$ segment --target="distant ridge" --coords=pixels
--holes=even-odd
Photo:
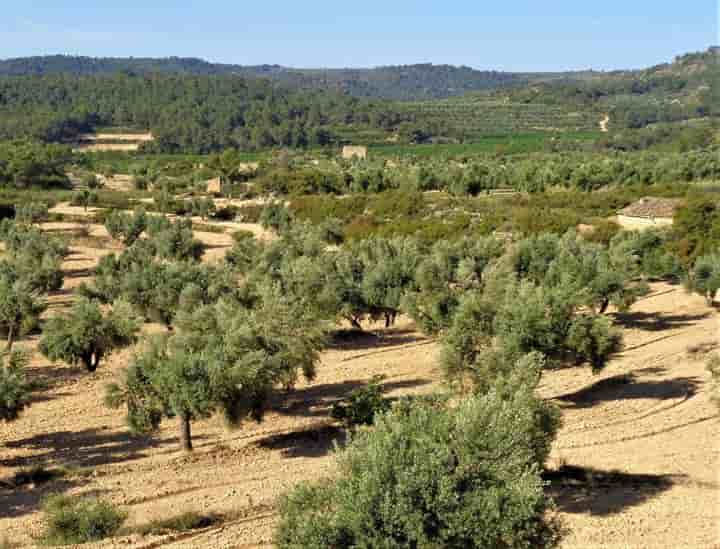
[[[494,89],[507,86],[525,84],[528,80],[541,75],[492,71],[482,71],[463,66],[421,64],[352,69],[297,69],[268,64],[252,66],[213,63],[197,58],[170,57],[164,58],[100,58],[64,55],[51,55],[0,60],[0,76],[18,76],[60,74],[85,75],[98,75],[125,72],[138,74],[157,73],[173,73],[199,75],[237,75],[249,78],[266,78],[288,87],[299,89],[326,89],[340,91],[354,96],[401,100],[444,98],[462,95],[468,92]]]

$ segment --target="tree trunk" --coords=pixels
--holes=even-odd
[[[191,426],[190,415],[186,413],[178,414],[180,425],[180,444],[183,451],[188,452],[193,451],[191,436]]]
[[[601,304],[601,306],[599,312],[600,314],[604,314],[606,311],[609,305],[609,299],[604,299]]]
[[[7,338],[7,351],[12,351],[12,348],[14,343],[15,337],[15,333],[14,328],[11,324],[9,327]]]
[[[92,353],[82,356],[82,361],[86,368],[87,372],[94,373],[97,369],[97,363],[93,361],[93,357]]]

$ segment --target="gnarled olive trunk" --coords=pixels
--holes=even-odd
[[[182,413],[183,414],[178,414],[180,431],[180,444],[183,451],[188,452],[193,451],[191,436],[191,421],[190,414]]]

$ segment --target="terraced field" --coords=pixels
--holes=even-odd
[[[416,115],[424,120],[432,120],[466,131],[470,136],[495,135],[544,131],[552,132],[563,131],[584,132],[597,130],[601,115],[591,110],[581,111],[559,106],[516,103],[501,101],[467,98],[438,101],[428,101],[402,104],[399,108]]]

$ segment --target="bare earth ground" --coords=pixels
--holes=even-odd
[[[17,422],[0,425],[0,480],[21,469],[40,464],[71,467],[70,475],[42,486],[12,491],[0,486],[0,535],[30,548],[42,529],[39,501],[48,493],[99,494],[127,508],[131,526],[192,510],[236,513],[229,522],[195,532],[165,536],[133,536],[107,541],[97,547],[172,548],[268,547],[271,543],[277,496],[299,481],[320,478],[333,472],[332,445],[343,436],[327,419],[331,403],[377,374],[385,374],[391,395],[433,391],[441,381],[436,368],[438,344],[418,334],[408,322],[401,322],[395,329],[338,343],[323,353],[317,379],[311,384],[300,383],[296,391],[277,401],[262,424],[247,423],[241,430],[227,432],[217,420],[198,422],[192,426],[197,451],[188,457],[177,452],[176,425],[168,421],[154,438],[132,438],[125,432],[122,415],[102,407],[103,388],[126,365],[130,351],[113,356],[94,376],[60,364],[50,364],[37,353],[31,364],[31,375],[50,384]],[[615,548],[720,548],[720,422],[707,394],[704,358],[688,354],[688,346],[717,341],[717,316],[699,297],[686,294],[680,287],[654,283],[653,292],[616,320],[624,327],[626,348],[599,377],[585,368],[545,373],[541,389],[543,396],[556,399],[563,409],[564,423],[551,458],[551,467],[567,464],[581,468],[583,479],[556,479],[548,489],[556,496],[560,516],[568,531],[563,549]],[[66,262],[66,287],[51,298],[51,313],[71,304],[71,290],[88,277],[99,258],[116,247],[105,240],[105,230],[93,225],[90,238],[79,240]],[[227,234],[197,233],[214,241],[215,258],[225,253]],[[25,342],[34,347],[36,336]],[[47,229],[68,228],[54,224]]]

